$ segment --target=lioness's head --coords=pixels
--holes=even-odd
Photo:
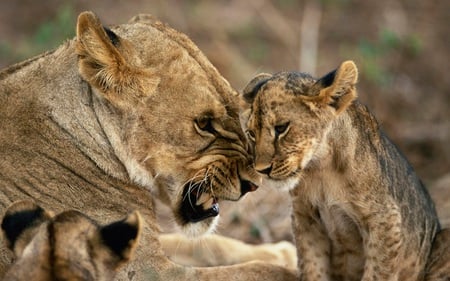
[[[318,159],[328,152],[321,149],[327,146],[322,145],[333,122],[352,102],[356,97],[355,84],[357,80],[357,69],[354,63],[347,60],[336,69],[318,80],[307,74],[295,72],[282,72],[274,75],[266,74],[261,74],[252,79],[243,91],[243,98],[246,104],[243,116],[247,132],[253,146],[256,170],[265,176],[275,186],[291,188],[297,184],[303,170],[314,164],[314,160]]]
[[[239,124],[238,107],[238,95],[201,52],[186,36],[145,15],[137,16],[127,24],[105,29],[94,14],[86,12],[79,15],[77,27],[77,52],[79,56],[79,71],[84,80],[88,82],[95,95],[100,120],[117,155],[126,168],[133,183],[158,191],[159,196],[172,208],[177,222],[188,235],[198,235],[210,230],[215,223],[219,213],[219,200],[237,200],[244,194],[257,188],[251,181],[251,163],[248,156],[246,138]]]
[[[39,281],[62,280],[112,280],[115,272],[118,267],[130,259],[139,238],[141,225],[141,220],[138,212],[133,213],[123,220],[105,226],[101,226],[83,214],[77,211],[66,211],[54,216],[31,201],[17,201],[8,208],[5,214],[1,225],[4,236],[9,248],[14,252],[15,261],[5,276],[3,280],[35,280]]]

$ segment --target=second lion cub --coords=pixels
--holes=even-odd
[[[245,89],[243,96],[249,108],[243,113],[249,138],[253,141],[255,165],[258,172],[265,175],[269,184],[290,189],[293,202],[293,226],[298,252],[300,274],[303,280],[362,280],[366,281],[381,280],[422,280],[426,272],[425,268],[431,249],[433,240],[440,227],[434,206],[427,191],[407,161],[381,131],[377,122],[367,108],[358,102],[355,88],[358,72],[354,62],[346,61],[336,70],[317,80],[307,74],[294,72],[283,72],[275,75],[261,74],[254,78]]]

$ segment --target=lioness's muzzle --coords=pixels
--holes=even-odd
[[[195,223],[211,217],[217,216],[219,213],[219,206],[217,198],[205,191],[203,185],[199,184],[188,183],[184,188],[182,201],[181,208],[180,212],[186,222]]]

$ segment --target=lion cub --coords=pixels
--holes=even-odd
[[[346,61],[336,70],[317,80],[307,74],[294,72],[284,72],[274,75],[260,74],[251,81],[244,91],[243,97],[250,108],[244,113],[248,135],[253,144],[256,171],[266,176],[268,184],[289,189],[293,202],[293,225],[299,260],[299,267],[302,280],[422,280],[426,272],[425,267],[436,234],[440,227],[433,203],[427,191],[405,158],[381,131],[377,122],[367,108],[358,102],[355,88],[358,72],[353,61]]]
[[[34,280],[38,281],[59,280],[112,280],[116,269],[130,258],[138,241],[141,225],[141,220],[138,212],[133,213],[123,220],[104,226],[100,226],[88,217],[78,211],[67,211],[54,216],[37,205],[30,201],[17,201],[8,208],[1,225],[8,247],[13,251],[16,259],[14,263],[6,274],[3,280]]]

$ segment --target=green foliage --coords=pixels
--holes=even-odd
[[[269,44],[267,38],[258,35],[264,33],[259,29],[262,28],[250,23],[249,24],[243,25],[231,31],[230,35],[234,42],[238,42],[240,44],[239,48],[240,47],[245,55],[251,62],[259,64],[262,63],[267,56],[269,51]]]
[[[63,40],[74,36],[74,24],[75,18],[72,7],[68,5],[65,5],[60,8],[55,18],[47,22],[42,23],[38,28],[32,38],[32,43],[36,49],[40,49],[41,51],[58,46]]]
[[[422,52],[423,48],[423,42],[419,36],[420,35],[415,34],[411,34],[407,36],[404,41],[407,48],[407,50],[410,54],[411,56],[415,57],[419,55]]]
[[[75,35],[74,25],[76,18],[71,5],[64,5],[59,8],[55,17],[46,22],[41,23],[30,37],[14,46],[7,42],[1,42],[0,47],[0,57],[4,58],[4,60],[12,62],[18,61],[27,58],[58,46],[66,39],[71,38]]]
[[[391,73],[384,68],[381,62],[386,60],[386,58],[393,58],[396,56],[405,56],[415,57],[419,55],[422,50],[422,42],[419,36],[415,34],[409,34],[405,36],[401,36],[390,30],[384,29],[379,32],[376,40],[369,40],[365,38],[361,38],[355,50],[353,50],[360,59],[362,67],[362,71],[368,79],[370,81],[382,86],[388,86],[390,82]]]
[[[380,49],[384,51],[392,50],[401,46],[402,42],[401,38],[394,32],[386,29],[383,29],[380,33],[378,37],[378,44]]]

